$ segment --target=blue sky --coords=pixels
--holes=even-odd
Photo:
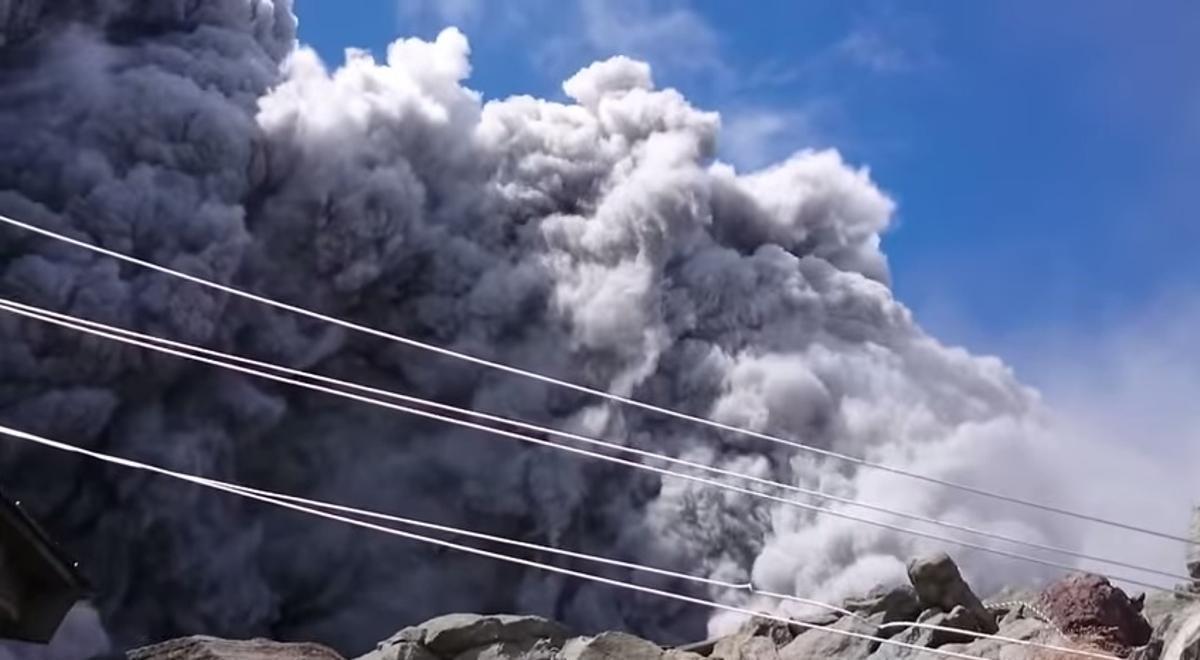
[[[397,36],[434,36],[444,25],[457,24],[472,40],[474,73],[468,84],[490,98],[522,93],[561,98],[560,81],[593,60],[621,52],[650,61],[659,85],[678,87],[693,103],[723,112],[723,156],[745,167],[760,165],[805,147],[837,147],[853,162],[869,166],[877,182],[899,202],[898,225],[884,238],[897,294],[936,336],[1021,363],[1024,347],[1046,336],[1086,338],[1200,292],[1200,3],[1183,0],[1134,3],[1123,0],[1006,0],[1002,2],[771,2],[612,0],[297,0],[302,39],[337,64],[348,45],[381,51]]]

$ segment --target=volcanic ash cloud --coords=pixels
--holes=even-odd
[[[1030,444],[1040,431],[1036,398],[1001,363],[942,346],[924,333],[892,295],[880,239],[894,211],[893,201],[835,151],[804,151],[758,172],[742,173],[714,160],[721,118],[654,84],[648,65],[621,57],[590,65],[564,83],[566,104],[525,96],[486,102],[463,84],[470,72],[468,41],[452,28],[431,41],[397,40],[383,62],[356,51],[336,70],[296,43],[287,0],[179,2],[19,2],[0,18],[0,212],[160,263],[414,338],[747,428],[944,477],[1055,495]],[[763,588],[830,597],[902,575],[902,561],[925,546],[910,537],[484,435],[153,355],[6,316],[0,319],[0,399],[4,423],[173,468],[721,578],[755,579]],[[309,638],[358,652],[402,625],[448,611],[535,611],[586,629],[623,628],[666,642],[703,636],[709,612],[436,550],[5,442],[0,447],[0,479],[24,496],[82,560],[100,590],[99,610],[118,644],[191,633]],[[740,436],[601,403],[596,399],[356,335],[5,229],[0,264],[3,295],[85,317],[583,433],[734,470],[1062,544],[1067,533],[1012,509]],[[980,583],[1015,575],[1013,563],[980,555],[965,562]],[[604,568],[607,575],[695,593],[696,587]]]

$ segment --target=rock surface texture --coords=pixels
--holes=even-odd
[[[1087,657],[984,637],[989,635],[1136,660],[1200,660],[1200,604],[1170,594],[1131,598],[1102,578],[1085,574],[1069,576],[1040,593],[988,604],[978,598],[948,555],[934,555],[909,562],[910,585],[882,588],[843,603],[844,612],[830,612],[799,621],[753,618],[731,635],[673,650],[619,631],[579,637],[560,624],[535,616],[449,614],[399,631],[356,660],[736,660],[925,660],[951,653],[996,660],[1068,660]],[[129,660],[344,660],[334,652],[318,645],[277,643],[260,640],[238,642],[196,637],[177,640],[131,652]]]
[[[1083,574],[1072,576],[1053,585],[1043,593],[1039,605],[1063,632],[1070,636],[1090,640],[1093,644],[1110,652],[1126,655],[1134,648],[1148,644],[1153,633],[1150,624],[1142,615],[1142,598],[1132,600],[1122,591],[1100,576]]]
[[[953,615],[954,626],[965,625],[984,633],[995,634],[998,630],[994,615],[987,610],[962,577],[958,567],[946,553],[941,553],[929,557],[913,560],[908,565],[908,574],[922,605]]]
[[[211,637],[193,636],[169,641],[135,650],[127,654],[130,660],[344,660],[339,654],[323,646],[307,643],[282,643],[259,639],[242,641],[217,639]]]

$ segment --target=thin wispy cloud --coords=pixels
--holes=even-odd
[[[732,80],[734,73],[724,60],[719,33],[705,18],[684,4],[655,2],[648,0],[578,0],[560,28],[531,52],[535,65],[549,76],[560,77],[592,61],[616,55],[623,55],[648,62],[659,76],[689,79],[704,77],[715,81]]]
[[[741,171],[750,171],[780,160],[801,149],[827,146],[825,118],[835,111],[830,103],[813,102],[799,107],[737,106],[723,110],[720,143],[720,158],[733,164]]]
[[[772,146],[781,135],[786,132],[795,118],[784,112],[769,110],[755,109],[726,117],[722,127],[722,145],[725,152],[732,160],[748,167],[755,167],[768,161],[773,150]]]
[[[720,56],[720,41],[716,32],[704,18],[686,7],[678,6],[658,9],[645,0],[624,0],[620,2],[605,0],[583,0],[580,9],[585,33],[591,45],[596,48],[647,59],[665,67],[683,70],[700,70],[723,69],[724,65]]]
[[[480,0],[400,0],[397,5],[399,15],[402,21],[421,22],[435,21],[440,23],[461,26],[471,23],[481,17],[485,9],[485,4]]]
[[[473,42],[481,43],[486,40],[499,38],[506,39],[532,34],[533,30],[547,27],[542,23],[555,23],[556,5],[550,0],[524,0],[518,4],[503,4],[481,0],[397,0],[396,13],[401,35],[414,32],[434,34],[446,27],[456,27],[467,33]]]
[[[890,10],[881,10],[860,18],[847,35],[833,46],[831,53],[835,57],[876,74],[908,74],[928,70],[941,64],[936,49],[936,34],[930,22],[915,14],[903,14]]]
[[[852,61],[878,73],[901,73],[913,70],[917,66],[911,55],[898,45],[891,43],[877,31],[870,29],[856,29],[837,45],[836,50]]]

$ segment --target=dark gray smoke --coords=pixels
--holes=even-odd
[[[467,39],[450,29],[431,42],[399,40],[382,63],[360,53],[332,72],[308,49],[296,47],[290,0],[0,0],[0,212],[134,255],[372,326],[716,419],[936,474],[1012,491],[1014,474],[1048,500],[1055,494],[1032,456],[1038,402],[1000,363],[944,347],[923,333],[892,295],[880,242],[894,203],[834,152],[803,152],[757,173],[745,174],[712,160],[721,123],[673,90],[656,90],[648,66],[622,57],[594,64],[564,83],[569,105],[522,96],[486,103],[462,84],[469,72]],[[768,588],[829,597],[899,575],[903,559],[921,546],[910,538],[798,512],[185,363],[0,315],[0,419],[20,428],[181,470],[709,575],[756,580]],[[666,642],[703,635],[708,612],[415,545],[7,442],[0,443],[0,480],[27,500],[79,558],[99,589],[98,609],[118,646],[189,633],[317,639],[354,652],[414,620],[453,610],[538,611],[586,629],[625,628]],[[344,332],[7,229],[0,235],[0,291],[21,301],[165,336],[582,432],[726,467],[1063,544],[1049,528],[1011,510],[734,436],[601,405],[592,399]]]

